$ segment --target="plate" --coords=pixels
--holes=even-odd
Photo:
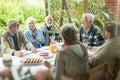
[[[49,52],[40,52],[39,55],[44,59],[51,58],[55,55],[54,54],[50,54]]]
[[[27,55],[33,53],[30,51],[23,51],[24,55]]]
[[[42,56],[43,59],[48,59],[54,57],[54,54],[50,54],[47,56]]]
[[[34,64],[38,64],[42,62],[42,58],[40,57],[24,57],[22,58],[21,58],[20,62],[24,64],[31,64],[29,65]]]
[[[40,48],[43,50],[49,50],[49,46],[45,46]]]

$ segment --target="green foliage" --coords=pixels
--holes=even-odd
[[[113,20],[114,15],[109,12],[105,7],[105,0],[87,0],[88,2],[86,6],[87,6],[87,13],[91,13],[95,15],[95,19],[94,23],[103,31],[103,24],[107,22],[109,22]],[[81,27],[81,17],[84,12],[85,14],[84,9],[85,9],[84,4],[84,0],[66,0],[68,9],[69,9],[70,16],[73,24],[75,24],[78,28]],[[54,15],[55,23],[59,24],[59,23],[60,19],[59,21],[61,14],[62,0],[54,0],[56,1],[51,0],[50,4],[51,14]],[[63,24],[66,23],[70,22],[68,20],[68,13],[67,15],[66,10],[64,10],[63,22]]]
[[[43,22],[44,18],[44,11],[43,7],[40,6],[42,5],[34,5],[32,2],[32,4],[27,1],[29,0],[0,0],[0,17],[1,15],[0,20],[0,36],[2,32],[3,33],[6,29],[6,21],[11,18],[15,18],[19,20],[21,22],[19,23],[23,25],[21,26],[25,25],[25,22],[28,17],[33,16],[36,20],[36,22]],[[27,28],[24,26],[25,27],[21,28],[23,31]]]

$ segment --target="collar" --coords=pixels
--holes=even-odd
[[[66,43],[65,42],[62,46],[62,48],[67,47],[65,46],[70,46],[70,44]]]
[[[72,44],[64,43],[62,46],[62,48],[73,45],[81,43],[78,41],[76,42],[75,42]]]
[[[17,34],[11,33],[13,32],[7,31],[9,32],[11,36],[15,36]]]
[[[28,27],[28,30],[30,34],[31,35],[36,33],[37,31],[36,27],[34,32],[32,32]]]

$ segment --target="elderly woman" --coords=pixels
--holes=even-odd
[[[15,19],[9,19],[6,24],[7,24],[7,28],[8,28],[6,32],[2,34],[1,39],[2,53],[3,54],[9,54],[20,57],[23,56],[23,51],[22,53],[21,49],[23,43],[29,51],[30,50],[35,53],[37,52],[36,48],[34,48],[32,44],[28,41],[24,34],[20,31],[19,30],[19,22]]]
[[[64,43],[61,50],[59,52],[56,57],[55,64],[56,69],[56,73],[55,80],[60,80],[61,75],[62,76],[65,76],[73,79],[74,80],[85,80],[84,74],[89,68],[87,60],[88,62],[88,55],[86,49],[78,40],[78,30],[74,25],[70,24],[66,24],[62,26],[60,30],[62,38],[64,42]],[[48,67],[50,67],[49,65]]]
[[[94,18],[93,14],[89,13],[86,13],[82,15],[82,26],[79,31],[80,37],[80,41],[84,43],[86,47],[86,48],[91,49],[95,46],[101,46],[104,42],[104,40],[99,28],[98,27],[97,25],[93,24]]]
[[[92,57],[90,57],[89,61],[92,66],[93,67],[98,65],[104,62],[107,62],[110,66],[110,71],[113,71],[114,68],[116,63],[117,58],[120,56],[120,24],[116,23],[107,23],[105,26],[105,32],[106,42],[96,51]],[[106,79],[109,80],[111,79]]]
[[[25,32],[25,34],[27,38],[34,46],[34,47],[39,48],[43,47],[41,46],[44,45],[45,40],[43,34],[43,33],[39,28],[38,30],[35,26],[35,21],[33,17],[29,17],[28,19],[27,17],[26,24],[28,28]]]

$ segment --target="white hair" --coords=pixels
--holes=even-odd
[[[50,15],[49,15],[45,17],[45,21],[47,21],[48,18],[51,17],[53,21],[53,17]]]
[[[28,24],[31,23],[33,21],[35,24],[35,20],[34,17],[28,17],[26,21],[26,26],[30,25]]]
[[[88,22],[90,22],[90,20],[93,24],[94,19],[94,15],[90,13],[86,13],[82,15],[82,19],[84,19],[86,17]]]

